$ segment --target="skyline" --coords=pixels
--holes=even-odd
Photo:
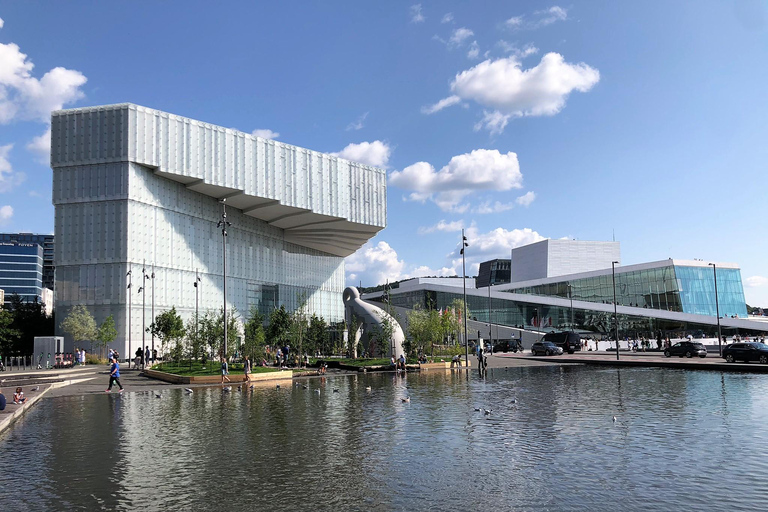
[[[764,67],[753,64],[766,61],[766,4],[754,0],[723,4],[712,1],[693,4],[525,3],[488,2],[479,7],[456,2],[407,2],[356,9],[352,3],[304,2],[301,11],[278,5],[237,4],[226,10],[204,4],[122,5],[5,5],[0,17],[0,231],[53,232],[53,212],[46,141],[52,109],[130,102],[386,168],[388,175],[388,227],[347,261],[347,282],[370,286],[407,277],[460,274],[459,238],[463,227],[469,239],[467,274],[476,275],[479,261],[509,257],[509,249],[545,238],[621,241],[623,265],[672,258],[737,263],[741,267],[747,304],[768,307],[767,243],[759,234],[764,197],[760,186],[768,131]],[[71,35],[78,24],[88,28]]]

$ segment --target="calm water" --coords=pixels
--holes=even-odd
[[[768,376],[652,369],[545,368],[495,369],[486,379],[439,372],[397,378],[389,375],[365,375],[305,381],[309,389],[288,385],[228,393],[218,388],[200,388],[189,397],[181,390],[165,390],[161,399],[144,392],[43,400],[0,439],[1,510],[156,510],[213,511],[294,509],[345,510],[766,510],[768,467],[766,460],[768,409]],[[476,406],[492,409],[490,416],[474,410]]]

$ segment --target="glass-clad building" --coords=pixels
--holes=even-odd
[[[54,235],[50,234],[18,233],[0,233],[0,242],[37,244],[43,247],[43,287],[53,290],[54,286]]]
[[[43,249],[39,244],[25,243],[0,242],[0,289],[4,289],[6,305],[14,294],[18,294],[22,300],[27,301],[41,300],[43,284]]]
[[[226,270],[227,306],[243,320],[254,307],[266,315],[281,305],[292,311],[302,301],[309,311],[331,322],[343,321],[344,259],[386,226],[386,175],[385,170],[238,131],[131,104],[56,111],[52,114],[51,156],[55,218],[56,301],[59,324],[72,306],[84,304],[99,323],[112,314],[119,334],[113,347],[128,355],[142,342],[143,326],[151,323],[153,316],[174,307],[185,320],[205,311],[219,312],[224,300],[224,240],[219,222],[226,206]]]

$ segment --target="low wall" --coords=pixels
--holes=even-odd
[[[465,362],[463,358],[462,358],[458,366],[450,360],[446,361],[442,361],[427,363],[423,363],[419,365],[421,370],[440,369],[444,370],[447,369],[466,369],[472,367],[472,359],[469,360],[467,366],[465,366]]]
[[[214,384],[221,383],[221,375],[197,376],[182,376],[156,370],[145,369],[143,374],[148,377],[176,384]],[[280,370],[280,371],[250,374],[248,381],[253,382],[293,379],[293,372],[289,370]],[[229,375],[231,383],[236,383],[245,382],[245,375]]]

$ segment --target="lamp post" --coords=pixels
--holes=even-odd
[[[462,246],[460,252],[462,256],[462,270],[463,286],[464,330],[465,354],[465,367],[468,368],[468,346],[467,323],[467,314],[466,291],[466,282],[465,259],[465,248],[468,247],[467,239],[464,233],[464,229],[462,229]]]
[[[488,316],[489,330],[489,338],[491,349],[491,354],[493,354],[493,343],[492,328],[491,313],[492,309],[491,288],[492,285],[489,281],[488,290],[488,312],[489,318]],[[498,335],[498,329],[497,332]]]
[[[722,352],[721,339],[722,341],[721,331],[719,311],[719,304],[717,286],[716,267],[716,263],[707,263],[713,267],[714,281],[715,288],[716,310],[717,319],[718,335],[718,343],[719,353],[722,357]]]
[[[571,330],[574,330],[574,321],[573,306],[572,291],[572,287],[570,283],[566,286],[568,287],[568,291],[570,302],[570,318]]]
[[[151,321],[152,319],[151,326],[155,323],[155,307],[155,279],[154,264],[152,267],[152,272],[150,277],[152,289],[151,290]],[[154,362],[154,356],[155,352],[154,341],[155,336],[154,333],[154,329],[152,329],[151,338],[151,350],[152,362]]]
[[[149,277],[146,273],[145,267],[143,265],[142,270],[143,279],[142,277],[142,285],[137,292],[142,294],[142,343],[141,347],[143,356],[142,359],[144,363],[143,367],[146,367],[148,357],[145,351],[146,343],[145,339],[146,329],[145,317],[146,293],[146,279],[149,279]]]
[[[195,324],[195,343],[199,343],[198,337],[198,333],[199,321],[198,314],[199,308],[198,310],[199,301],[198,297],[199,287],[199,283],[202,281],[198,274],[198,269],[196,269],[196,276],[194,284],[196,297]]]
[[[132,324],[131,320],[132,300],[132,271],[130,268],[127,273],[128,281],[127,290],[127,294],[129,299],[128,320],[128,354],[127,352],[128,360],[128,366],[130,370],[132,355],[132,347],[131,338]]]
[[[222,229],[223,259],[223,332],[224,336],[223,347],[223,357],[226,358],[227,354],[227,327],[228,322],[227,315],[227,305],[226,282],[226,247],[227,227],[232,224],[227,220],[226,207],[225,203],[226,199],[221,199],[220,202],[222,205],[222,218],[217,222],[217,227]]]
[[[615,337],[617,345],[616,349],[617,359],[619,361],[619,335],[617,309],[616,293],[615,280],[615,264],[620,263],[617,261],[612,261],[612,275],[614,303],[614,315]]]

